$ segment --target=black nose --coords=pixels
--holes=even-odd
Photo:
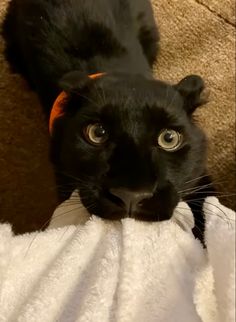
[[[146,190],[142,191],[133,191],[121,188],[116,188],[118,189],[110,189],[110,193],[122,200],[125,205],[128,212],[133,212],[137,207],[137,206],[141,205],[141,204],[143,200],[152,198],[154,192]]]

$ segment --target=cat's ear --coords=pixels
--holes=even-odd
[[[64,91],[68,93],[76,93],[89,85],[89,82],[90,84],[92,80],[91,79],[87,74],[79,71],[73,71],[66,74],[60,79],[59,83],[59,87]]]
[[[194,112],[196,108],[205,104],[208,102],[209,95],[209,91],[205,88],[205,85],[203,80],[200,76],[196,75],[191,75],[187,76],[174,86],[178,91],[180,93],[184,100],[184,107],[187,113],[190,115]]]
[[[52,108],[50,115],[49,126],[49,130],[51,134],[56,132],[54,130],[55,126],[58,128],[62,128],[63,124],[63,116],[71,114],[78,110],[78,107],[81,99],[81,95],[77,95],[80,93],[87,87],[92,80],[88,75],[82,72],[77,71],[73,71],[66,74],[61,78],[58,84],[62,91],[55,101]]]

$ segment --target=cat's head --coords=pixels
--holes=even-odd
[[[188,183],[203,173],[205,169],[206,149],[206,139],[204,134],[194,122],[192,114],[196,108],[202,104],[203,80],[198,76],[192,75],[185,78],[175,85],[170,85],[160,81],[147,79],[140,75],[108,74],[93,79],[79,72],[73,72],[66,75],[59,84],[66,93],[66,98],[63,108],[65,114],[56,120],[53,125],[52,146],[52,156],[58,170],[72,181],[69,183],[80,191],[81,201],[91,214],[110,219],[118,219],[126,217],[155,221],[169,219],[174,209],[181,197],[181,192],[188,187]]]

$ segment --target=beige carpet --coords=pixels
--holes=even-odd
[[[198,112],[199,121],[208,134],[209,140],[209,168],[222,194],[227,195],[236,192],[235,163],[235,39],[235,0],[153,0],[154,9],[161,33],[161,53],[155,71],[158,78],[175,82],[188,74],[195,73],[202,75],[205,79],[211,91],[211,100],[206,107]],[[11,75],[2,54],[4,44],[0,39],[0,219],[14,223],[14,229],[19,232],[33,230],[42,226],[49,217],[56,204],[55,188],[53,172],[48,160],[48,145],[47,126],[44,120],[36,95],[29,91],[25,82],[18,75]],[[223,197],[221,202],[235,209],[236,203],[234,197]],[[8,0],[0,0],[0,21],[2,20]]]

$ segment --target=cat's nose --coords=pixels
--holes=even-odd
[[[137,207],[141,205],[144,200],[149,199],[153,197],[153,192],[151,191],[146,190],[142,191],[132,191],[127,189],[117,188],[118,189],[113,188],[115,189],[110,189],[110,193],[122,200],[122,201],[125,205],[128,212],[135,210]]]

